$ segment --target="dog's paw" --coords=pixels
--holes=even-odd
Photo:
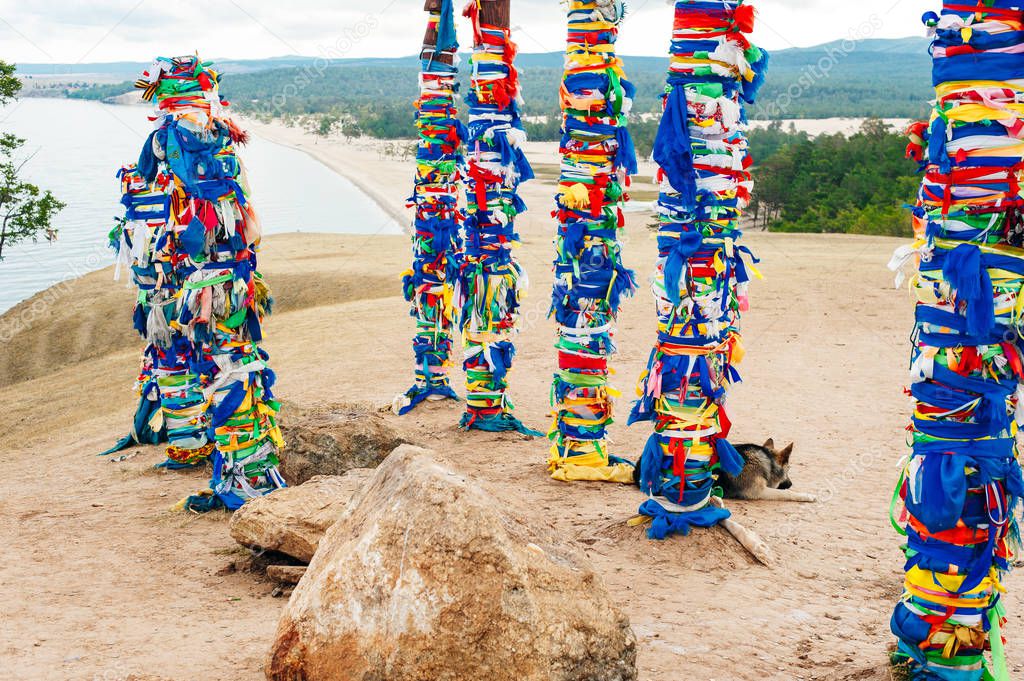
[[[759,563],[766,567],[774,567],[777,561],[775,555],[765,542],[755,535],[754,535],[748,543],[743,543],[744,546]]]
[[[816,495],[804,493],[794,493],[794,501],[805,503],[818,503],[818,498]]]
[[[753,558],[766,567],[774,567],[776,559],[771,549],[757,534],[731,519],[722,520],[722,526],[750,553]]]

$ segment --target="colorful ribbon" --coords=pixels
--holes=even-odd
[[[549,467],[555,480],[601,480],[632,483],[633,465],[608,453],[607,428],[612,423],[613,399],[617,394],[609,385],[609,357],[616,351],[613,340],[620,300],[636,291],[635,275],[623,265],[618,234],[625,222],[621,206],[627,199],[628,175],[637,173],[636,157],[626,123],[636,89],[625,77],[621,60],[614,54],[619,25],[624,15],[623,3],[605,3],[594,0],[573,0],[569,3],[566,64],[561,91],[563,122],[561,176],[556,197],[558,228],[556,240],[555,277],[551,313],[558,325],[557,335],[558,367],[550,390],[555,419],[549,434],[552,443]]]
[[[909,679],[954,681],[1009,680],[1000,628],[1005,621],[1001,579],[1011,568],[1019,543],[1015,509],[1024,489],[1014,436],[1024,419],[1021,337],[1024,279],[1020,179],[1024,149],[1024,60],[1024,15],[1016,2],[944,3],[941,14],[929,13],[923,18],[933,36],[934,83],[937,97],[930,122],[911,125],[908,154],[921,162],[924,177],[913,214],[917,242],[898,251],[891,266],[895,269],[915,258],[919,264],[910,284],[917,303],[911,362],[911,389],[916,405],[909,431],[912,448],[893,498],[893,525],[906,538],[905,591],[892,616],[891,628],[899,639],[894,661],[909,665]]]
[[[514,63],[516,48],[510,39],[509,29],[481,23],[475,0],[467,6],[466,15],[473,20],[474,38],[471,81],[472,89],[466,98],[469,110],[464,256],[460,263],[460,283],[455,299],[461,302],[461,326],[464,348],[464,366],[467,376],[467,409],[461,422],[462,428],[489,431],[517,431],[532,435],[542,435],[526,427],[513,415],[514,407],[506,394],[515,350],[514,340],[522,295],[527,284],[526,275],[511,251],[519,242],[514,219],[527,208],[517,192],[519,184],[535,177],[522,149],[526,137],[520,116],[520,92],[518,76]]]
[[[454,16],[450,0],[445,0],[441,8],[430,15],[429,28],[437,37],[437,45],[424,45],[420,81],[420,97],[416,104],[418,139],[415,191],[409,203],[415,210],[412,268],[404,273],[403,286],[406,299],[412,304],[411,315],[416,319],[417,331],[413,344],[416,366],[416,383],[407,393],[398,413],[405,414],[427,399],[459,399],[450,385],[449,372],[452,365],[453,329],[458,313],[454,296],[461,255],[460,226],[464,218],[459,199],[462,175],[465,169],[462,144],[468,133],[458,117],[454,99],[458,90],[456,61],[458,45],[455,39]]]
[[[134,328],[146,342],[136,386],[139,399],[131,431],[110,449],[99,456],[106,456],[137,444],[156,444],[174,440],[176,433],[166,427],[158,383],[160,358],[172,341],[173,331],[167,326],[164,312],[174,305],[178,282],[169,253],[169,202],[166,190],[166,177],[150,184],[138,174],[135,165],[121,167],[117,174],[125,212],[108,235],[109,242],[116,255],[115,280],[120,280],[122,268],[127,268],[137,293],[133,317]]]
[[[138,173],[136,165],[122,171],[123,203],[126,207],[128,217],[137,220],[141,217],[161,220],[161,227],[153,232],[153,264],[159,267],[144,317],[136,319],[137,327],[145,333],[150,343],[148,351],[153,365],[151,386],[158,402],[167,438],[166,461],[158,466],[170,469],[185,469],[203,465],[214,449],[208,437],[207,400],[199,377],[189,368],[196,349],[194,345],[182,332],[175,320],[183,282],[194,268],[189,260],[181,256],[179,233],[170,217],[170,191],[173,181],[170,176],[159,172],[151,183]],[[136,222],[135,234],[140,225]]]
[[[228,116],[219,94],[219,74],[196,57],[158,58],[137,84],[147,100],[156,101],[155,127],[140,156],[137,170],[148,183],[163,174],[169,177],[170,211],[182,279],[173,325],[187,342],[176,346],[169,362],[174,368],[161,384],[171,410],[180,415],[183,435],[203,436],[198,428],[188,430],[198,409],[191,386],[202,386],[205,435],[214,446],[210,458],[213,468],[210,490],[185,500],[182,505],[196,511],[239,508],[244,502],[285,486],[277,468],[277,451],[284,444],[275,418],[279,407],[272,394],[275,377],[261,348],[263,318],[272,305],[269,291],[257,269],[256,255],[261,235],[260,223],[248,199],[248,183],[235,147],[248,137]]]
[[[747,288],[754,260],[746,248],[739,246],[739,219],[750,198],[751,183],[743,104],[752,102],[764,78],[768,55],[746,39],[753,26],[753,8],[741,2],[677,0],[664,109],[654,147],[661,188],[657,211],[659,220],[658,257],[652,285],[659,322],[658,340],[638,389],[639,397],[628,422],[653,421],[655,429],[637,467],[637,482],[649,498],[639,512],[653,520],[648,535],[659,540],[674,532],[687,534],[692,526],[710,527],[729,517],[729,511],[711,505],[718,467],[738,475],[744,462],[727,440],[730,424],[723,406],[728,387],[740,379],[735,367],[743,355],[739,324],[741,312],[747,308]]]

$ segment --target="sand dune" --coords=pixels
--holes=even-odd
[[[773,570],[757,566],[718,529],[654,544],[623,524],[642,501],[633,489],[598,485],[564,486],[545,477],[545,441],[457,431],[458,404],[433,404],[403,419],[387,417],[409,440],[444,450],[503,504],[583,545],[639,635],[641,679],[884,679],[889,613],[900,592],[902,556],[886,516],[910,406],[902,393],[912,309],[883,266],[899,240],[863,237],[752,234],[747,241],[762,258],[766,280],[755,285],[746,324],[747,358],[731,402],[736,441],[793,440],[795,488],[822,496],[817,506],[733,502],[734,514],[770,543],[782,560]],[[8,343],[0,363],[0,433],[7,483],[0,501],[5,559],[0,565],[0,597],[8,624],[0,664],[10,678],[258,679],[282,603],[269,595],[273,585],[224,569],[236,554],[224,515],[198,517],[169,513],[173,501],[205,484],[205,472],[169,475],[150,469],[162,456],[152,447],[121,463],[93,456],[123,432],[131,415],[138,344],[130,335],[130,296],[104,271],[71,283],[70,300]],[[282,398],[299,405],[368,401],[384,405],[411,383],[410,320],[397,283],[410,255],[407,238],[284,234],[266,239],[261,261],[280,305],[266,332]],[[553,331],[545,316],[551,280],[551,180],[526,184],[521,257],[533,280],[512,386],[519,417],[535,427],[546,428],[548,385],[554,365]],[[410,188],[409,164],[380,157],[373,147],[312,140],[296,130],[259,127],[260,133],[304,148],[367,185],[397,213]],[[651,298],[646,289],[624,306],[616,384],[629,396],[656,334]],[[655,250],[644,213],[629,215],[627,261],[645,281]],[[1024,651],[1017,580],[1009,579],[1007,635],[1013,672],[1024,669]],[[624,421],[613,428],[618,454],[636,457],[649,432],[645,426],[625,428]],[[552,162],[550,149],[535,156],[539,164]]]

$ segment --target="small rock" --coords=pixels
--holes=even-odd
[[[238,572],[238,566],[235,561],[231,561],[226,565],[218,569],[215,573],[216,576],[224,576]]]
[[[268,567],[266,573],[268,577],[281,583],[291,585],[298,584],[308,568],[304,566],[290,566],[274,565]]]
[[[298,486],[284,488],[266,496],[248,502],[233,514],[230,523],[230,535],[240,544],[251,549],[280,552],[306,563],[311,560],[324,533],[342,515],[352,498],[373,472],[365,469],[355,469],[342,476],[318,476]]]
[[[331,408],[308,410],[289,409],[288,418],[283,420],[282,431],[287,444],[281,455],[280,471],[289,485],[299,485],[318,475],[342,475],[351,469],[362,468],[375,468],[396,448],[405,442],[380,414],[370,408],[354,406],[340,406]]]

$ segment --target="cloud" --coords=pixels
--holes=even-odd
[[[421,0],[363,0],[341,4],[335,0],[298,0],[287,4],[276,0],[119,0],[25,2],[21,0],[0,0],[0,58],[23,62],[146,61],[155,55],[197,51],[210,57],[255,58],[297,53],[311,55],[322,54],[340,41],[349,48],[349,57],[410,55],[416,53],[424,25]],[[759,10],[759,28],[753,39],[771,49],[809,45],[848,37],[874,16],[877,20],[876,38],[921,34],[918,18],[935,3],[924,0],[865,0],[855,3],[840,3],[835,0],[762,0],[755,2]],[[564,12],[558,0],[513,0],[514,36],[524,52],[559,51],[564,43]],[[621,30],[620,52],[626,54],[662,55],[668,48],[671,9],[664,0],[632,0],[631,13]],[[460,36],[464,45],[471,41],[467,25],[460,21]],[[365,36],[358,40],[341,40],[359,28]],[[370,21],[373,31],[364,31]]]

